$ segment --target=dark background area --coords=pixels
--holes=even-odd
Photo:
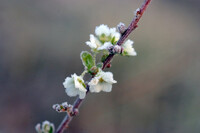
[[[119,82],[114,85],[111,93],[107,93],[89,94],[80,109],[80,115],[73,120],[69,129],[70,133],[200,133],[200,99],[199,95],[200,91],[200,44],[200,15],[199,0],[153,0],[139,23],[139,27],[128,38],[134,40],[134,47],[139,55],[131,58],[116,56],[109,71],[113,71],[114,79]],[[106,24],[110,27],[114,27],[120,22],[124,22],[127,26],[132,19],[134,10],[142,4],[143,0],[32,0],[0,0],[0,119],[0,133],[34,133],[36,124],[46,120],[53,122],[57,127],[62,120],[65,114],[55,112],[52,108],[53,104],[67,101],[72,104],[75,98],[71,98],[66,95],[62,83],[66,77],[74,73],[81,74],[83,67],[80,58],[80,52],[83,50],[90,50],[84,43],[89,40],[89,34],[94,33],[95,27],[101,24]]]

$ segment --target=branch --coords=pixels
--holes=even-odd
[[[137,28],[137,24],[142,16],[145,10],[151,1],[152,0],[145,0],[141,7],[137,10],[136,15],[133,19],[132,21],[126,30],[122,35],[117,43],[117,45],[121,46],[123,43],[127,38],[131,32]],[[71,121],[75,115],[69,115],[67,114],[64,118],[63,120],[59,126],[56,132],[57,133],[63,133],[64,131],[68,126]],[[109,63],[110,65],[110,63],[114,56],[114,54],[109,54],[107,58],[105,60],[103,64],[102,70],[106,68]],[[79,108],[81,104],[84,100],[84,99],[77,98],[73,105],[73,110],[79,109]],[[89,91],[89,87],[87,84],[87,94]]]

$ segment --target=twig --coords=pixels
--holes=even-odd
[[[117,43],[117,45],[121,46],[126,39],[133,30],[137,28],[137,24],[142,16],[145,10],[151,1],[152,0],[145,0],[141,7],[137,12],[135,17],[134,17],[132,21],[126,30],[122,35]],[[61,123],[58,128],[56,132],[57,133],[63,133],[65,129],[66,129],[73,118],[75,116],[71,115],[66,115]],[[114,54],[109,54],[107,58],[105,60],[103,64],[102,70],[105,69],[108,64],[110,64],[110,63],[114,56]],[[84,100],[84,99],[77,98],[73,105],[73,110],[78,109],[79,109],[79,108],[81,104]],[[87,92],[88,94],[89,87],[87,84]]]

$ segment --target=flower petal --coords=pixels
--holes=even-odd
[[[106,34],[104,35],[109,36],[110,35],[110,31],[108,26],[103,24],[101,24],[101,25],[96,27],[95,32],[95,33],[97,36],[101,36],[102,34]]]
[[[111,84],[116,83],[118,82],[113,79],[113,74],[110,72],[103,72],[102,77],[104,81]]]
[[[104,82],[102,84],[101,82],[102,91],[107,92],[111,92],[112,90],[112,84]]]
[[[113,45],[109,42],[105,42],[104,45],[103,45],[96,50],[106,50],[111,46]]]

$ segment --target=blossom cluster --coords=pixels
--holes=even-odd
[[[103,50],[108,50],[110,46],[116,45],[117,41],[120,39],[121,35],[122,32],[118,32],[116,28],[110,28],[106,25],[102,24],[102,25],[96,27],[95,31],[95,35],[91,34],[90,35],[90,41],[87,41],[86,44],[87,45],[91,48],[92,52],[99,52]],[[133,47],[132,46],[134,42],[130,40],[127,40],[123,45],[122,43],[123,53],[121,54],[128,56],[135,56],[137,55]],[[117,28],[124,32],[124,27],[125,26],[121,23],[120,22],[120,26]],[[123,28],[123,29],[119,29],[122,28]]]
[[[120,23],[121,27],[119,25],[118,29],[119,31],[118,32],[116,28],[110,28],[106,25],[102,24],[102,25],[96,27],[95,31],[95,35],[91,34],[90,35],[90,40],[85,43],[91,48],[92,54],[84,50],[81,54],[81,59],[83,64],[85,68],[84,72],[81,75],[73,74],[69,77],[67,77],[63,83],[66,92],[68,96],[72,97],[75,96],[79,96],[80,99],[84,99],[86,95],[87,92],[89,91],[93,93],[97,93],[102,91],[107,92],[111,92],[112,88],[112,84],[117,83],[117,81],[113,79],[113,74],[110,72],[105,72],[100,68],[102,68],[102,64],[109,53],[120,54],[124,56],[135,56],[137,55],[133,47],[133,41],[129,40],[125,41],[126,42],[122,44],[122,46],[117,45],[117,43],[121,36],[125,30],[125,25],[122,23]],[[89,82],[85,83],[84,78],[85,73],[90,73],[93,77]],[[102,59],[101,57],[101,62],[97,63],[95,58],[96,54],[100,53],[101,51],[103,54]]]

